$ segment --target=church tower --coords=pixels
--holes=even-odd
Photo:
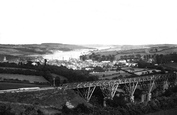
[[[7,62],[6,55],[3,60],[3,62]]]

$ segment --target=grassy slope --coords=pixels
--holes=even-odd
[[[103,72],[95,73],[91,73],[89,74],[94,75],[99,77],[99,79],[111,79],[115,77],[117,77],[121,75],[124,77],[127,76],[131,75],[130,74],[123,71],[115,72],[117,71],[110,71],[108,72]],[[102,76],[105,75],[105,77]]]
[[[66,101],[70,101],[70,103],[76,107],[79,104],[83,103],[87,106],[91,106],[90,104],[85,101],[87,100],[85,100],[78,95],[72,90],[64,90],[66,91],[60,90],[55,89],[53,90],[47,90],[43,91],[29,92],[11,93],[6,93],[0,94],[0,101],[10,102],[14,102],[30,104],[36,104],[46,106],[53,106],[61,109],[64,104],[65,106]]]
[[[4,73],[0,73],[0,81],[2,80],[2,82],[0,82],[0,86],[0,90],[8,89],[12,89],[24,87],[41,87],[48,86],[50,85],[45,85],[43,84],[48,84],[48,81],[42,76],[30,75],[14,74]],[[13,70],[11,71],[18,69],[16,70],[20,69],[21,71],[26,70],[35,71],[37,70],[29,69],[22,68],[6,67],[0,67],[1,68],[5,68]],[[15,83],[15,81],[11,81],[13,78],[13,80],[18,80],[22,82],[19,83]],[[25,80],[30,82],[28,83],[20,83],[23,82]],[[41,83],[44,85],[39,84],[39,85],[35,83]],[[7,80],[10,80],[10,82],[6,81]],[[4,79],[6,79],[5,82]]]
[[[158,45],[140,45],[136,46],[130,45],[125,45],[120,48],[120,45],[117,49],[116,46],[114,48],[106,50],[97,51],[95,52],[101,55],[116,55],[116,59],[120,59],[120,57],[126,55],[130,55],[134,54],[134,55],[138,54],[142,55],[153,54],[168,54],[173,52],[177,52],[177,45],[169,44],[162,44]],[[155,52],[155,49],[157,49],[157,52]]]
[[[31,87],[47,87],[50,85],[41,85],[33,84],[19,83],[12,83],[4,82],[0,82],[0,90],[14,89],[20,88]]]
[[[12,74],[0,74],[0,78],[5,79],[14,79],[23,80],[21,81],[26,80],[27,80],[31,83],[38,82],[49,82],[45,79],[43,78],[45,77],[39,76],[30,75],[26,75]]]
[[[71,50],[80,49],[85,49],[87,48],[88,50],[88,47],[81,46],[75,45],[64,44],[52,43],[44,43],[42,44],[36,44],[20,45],[11,45],[13,44],[6,45],[4,44],[0,44],[0,54],[3,55],[9,55],[9,54],[14,56],[25,55],[36,55],[43,54],[52,53],[53,50],[69,51]]]

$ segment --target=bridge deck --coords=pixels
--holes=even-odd
[[[169,78],[176,77],[176,74],[174,73],[171,73],[167,74],[161,74],[153,75],[143,76],[131,78],[122,78],[115,80],[103,80],[95,81],[87,82],[71,83],[67,83],[63,85],[62,84],[62,88],[67,89],[85,88],[90,87],[99,86],[103,86],[113,84],[125,84],[129,83],[142,82],[157,80],[167,79]]]
[[[57,87],[53,87],[39,88],[35,89],[35,88],[30,89],[26,88],[27,89],[23,88],[21,91],[21,88],[17,89],[4,90],[0,90],[0,93],[4,93],[9,92],[13,93],[20,92],[24,92],[37,91],[44,90],[57,89],[61,90],[62,89],[67,90],[65,89],[69,89],[86,88],[98,86],[104,86],[118,84],[123,84],[132,83],[141,82],[161,80],[167,80],[173,78],[175,80],[176,76],[177,77],[176,73],[169,73],[167,74],[160,74],[154,75],[142,76],[131,78],[122,78],[114,80],[101,80],[97,81],[83,82],[68,83],[61,85],[63,86]]]

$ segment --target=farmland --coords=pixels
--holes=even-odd
[[[33,56],[41,57],[41,56],[49,54],[53,54],[53,52],[60,51],[70,51],[78,49],[92,49],[92,48],[76,45],[65,44],[55,43],[44,43],[40,44],[27,44],[21,45],[5,44],[0,44],[0,60],[1,62],[4,58],[5,57],[10,61],[15,61],[20,59],[18,58],[34,58]]]
[[[23,103],[32,104],[38,103],[38,105],[49,106],[54,106],[58,108],[62,108],[60,107],[64,105],[67,100],[71,100],[71,102],[73,98],[79,98],[77,94],[73,93],[75,92],[71,90],[66,90],[66,91],[54,89],[53,90],[49,90],[34,92],[28,92],[12,93],[8,93],[0,94],[0,101],[13,102]],[[77,105],[79,102],[79,101],[75,102],[75,101],[72,103]],[[80,103],[81,102],[85,101],[84,99],[80,99]],[[2,98],[3,97],[5,98]]]
[[[120,76],[125,77],[130,75],[130,74],[123,71],[108,71],[104,72],[100,72],[90,73],[92,75],[100,77],[98,78],[101,79],[112,79],[112,78]]]
[[[119,106],[119,102],[121,101],[116,98],[112,101],[109,102],[110,106],[106,107],[98,106],[93,106],[92,104],[96,104],[96,98],[91,98],[93,99],[91,104],[90,104],[85,100],[71,90],[56,90],[56,89],[37,92],[32,92],[10,93],[6,93],[0,94],[0,106],[1,110],[5,110],[6,108],[5,112],[10,112],[18,114],[22,113],[26,113],[26,111],[30,112],[32,114],[29,115],[33,115],[31,112],[41,112],[46,115],[49,110],[46,110],[46,108],[50,108],[53,112],[54,111],[62,113],[61,115],[66,115],[70,114],[71,115],[75,114],[90,115],[103,115],[101,114],[108,115],[114,115],[118,114],[123,115],[154,115],[154,112],[157,112],[157,114],[167,112],[171,115],[172,115],[176,112],[177,100],[176,88],[172,88],[174,89],[169,89],[174,93],[171,93],[167,92],[163,95],[153,99],[147,103],[137,103],[133,104],[129,103],[124,103],[124,106]],[[66,108],[66,103],[68,102],[73,106],[77,108],[71,109]],[[6,109],[7,107],[11,108],[10,109]],[[3,112],[1,111],[0,111],[1,114]],[[118,105],[113,105],[116,104]]]
[[[133,74],[138,76],[146,73],[150,73],[148,74],[155,72],[160,72],[160,70],[152,69],[138,68],[132,68],[126,67],[121,69],[124,69],[119,71],[112,71],[98,72],[92,72],[89,74],[96,76],[98,76],[100,80],[101,79],[114,79],[123,77],[127,77],[132,75],[131,73],[133,73]],[[124,70],[125,70],[126,71],[122,71]],[[128,73],[129,71],[130,73]]]
[[[163,66],[174,70],[177,70],[177,63],[166,63],[168,64],[164,64]]]
[[[134,54],[135,55],[139,54],[142,55],[147,55],[151,54],[149,55],[158,54],[169,54],[175,52],[177,52],[177,48],[176,45],[173,45],[164,44],[160,45],[150,45],[134,46],[126,46],[116,47],[116,46],[112,48],[96,51],[95,52],[96,54],[108,56],[106,55],[114,55],[115,57],[115,59],[120,59],[121,56],[130,55]]]
[[[22,83],[14,83],[4,82],[0,82],[0,90],[13,89],[21,88],[24,87],[22,88],[27,87],[47,87],[50,85],[40,85],[36,84]]]
[[[47,83],[48,82],[45,78],[41,76],[27,75],[13,74],[0,74],[0,79],[15,79],[13,80],[17,79],[22,81],[25,80],[29,81],[31,83],[39,82],[40,83]]]
[[[53,50],[69,51],[70,51],[74,49],[83,49],[87,47],[75,45],[64,44],[54,43],[43,43],[41,44],[30,44],[26,45],[28,44],[20,45],[13,45],[7,44],[9,45],[4,44],[0,44],[0,54],[7,54],[22,55],[30,55],[41,54],[52,53]]]

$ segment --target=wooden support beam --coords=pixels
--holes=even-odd
[[[174,84],[176,87],[177,83],[177,72],[175,72],[175,80]]]
[[[120,84],[116,84],[112,87],[111,94],[111,99],[113,99],[116,93],[117,89],[119,85]]]
[[[119,85],[120,84],[113,82],[115,83],[109,83],[109,84],[104,86],[100,86],[101,91],[102,90],[104,97],[106,97],[108,99],[113,99],[116,93],[117,89]]]
[[[134,82],[136,83],[129,83],[129,87],[126,87],[129,89],[127,89],[130,96],[130,100],[133,104],[134,102],[134,94],[138,85],[138,82]]]
[[[96,87],[96,86],[92,87],[89,87],[88,90],[86,98],[87,102],[89,102]]]
[[[133,88],[132,91],[133,89],[132,93],[133,95],[137,87],[138,83],[137,81],[135,86],[135,84],[133,84]]]
[[[95,91],[96,86],[92,87],[90,87],[79,90],[80,89],[75,90],[75,92],[83,98],[86,99],[87,102],[89,102],[92,96],[94,91]]]
[[[155,84],[155,83],[154,79],[151,83],[150,81],[148,93],[152,93],[151,92]]]
[[[155,84],[155,80],[153,80],[153,81],[149,83],[149,87],[147,97],[147,101],[150,101],[152,96],[152,92],[151,94],[153,88]]]
[[[169,84],[167,80],[165,82],[164,80],[163,87],[163,91],[164,93],[166,89],[167,90],[169,88]]]

